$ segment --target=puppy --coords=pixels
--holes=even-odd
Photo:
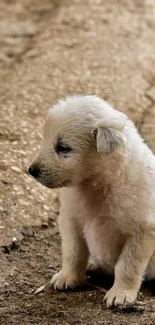
[[[55,289],[62,290],[75,288],[84,282],[88,260],[91,255],[94,262],[94,267],[101,267],[104,271],[114,275],[114,284],[104,298],[108,307],[131,303],[135,301],[143,279],[151,279],[155,277],[155,157],[139,135],[133,123],[128,119],[126,115],[114,109],[106,102],[95,96],[74,96],[61,101],[50,110],[45,127],[43,144],[35,160],[29,168],[29,172],[37,181],[50,188],[60,188],[61,207],[59,221],[60,230],[62,241],[62,267],[59,273],[54,275],[51,282]]]

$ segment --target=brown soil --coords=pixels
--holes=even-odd
[[[6,325],[15,324],[49,324],[53,325],[58,324],[68,325],[75,324],[102,324],[111,325],[135,324],[148,325],[155,324],[155,301],[153,291],[153,282],[142,288],[140,295],[142,306],[129,310],[108,310],[103,302],[104,288],[108,288],[108,282],[104,281],[101,286],[96,279],[94,287],[92,281],[78,292],[64,293],[54,292],[48,285],[51,275],[60,267],[60,241],[56,223],[59,206],[57,191],[51,191],[38,184],[27,175],[27,168],[40,143],[42,136],[42,130],[47,109],[59,98],[75,93],[96,94],[111,102],[114,106],[125,112],[134,120],[147,143],[155,150],[155,82],[155,0],[84,0],[33,0],[0,0],[0,164],[0,268],[0,324]],[[39,294],[34,291],[44,285],[46,286]]]

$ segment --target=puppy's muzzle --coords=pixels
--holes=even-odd
[[[41,169],[36,165],[33,165],[33,164],[29,167],[28,172],[30,175],[31,175],[35,178],[39,177],[41,173]]]

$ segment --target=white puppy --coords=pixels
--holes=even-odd
[[[62,290],[75,287],[84,282],[89,255],[93,258],[95,266],[100,266],[107,272],[115,275],[114,286],[107,292],[105,299],[108,306],[134,302],[136,298],[144,277],[150,279],[155,277],[155,157],[139,135],[133,123],[122,113],[114,109],[103,100],[95,96],[74,96],[61,101],[50,110],[45,128],[43,144],[35,160],[28,171],[41,183],[50,188],[60,188],[61,208],[59,222],[62,241],[62,252],[63,260],[61,272],[54,275],[51,282],[55,289]]]

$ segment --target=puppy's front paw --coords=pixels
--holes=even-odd
[[[57,273],[52,277],[50,284],[55,288],[53,289],[60,291],[73,290],[77,287],[81,285],[84,281],[84,279],[82,280],[80,279],[76,276],[70,275],[66,275],[61,271]]]
[[[137,291],[130,289],[123,289],[113,286],[106,294],[104,298],[105,302],[106,300],[107,307],[117,306],[125,304],[131,304],[136,300],[137,296]]]

